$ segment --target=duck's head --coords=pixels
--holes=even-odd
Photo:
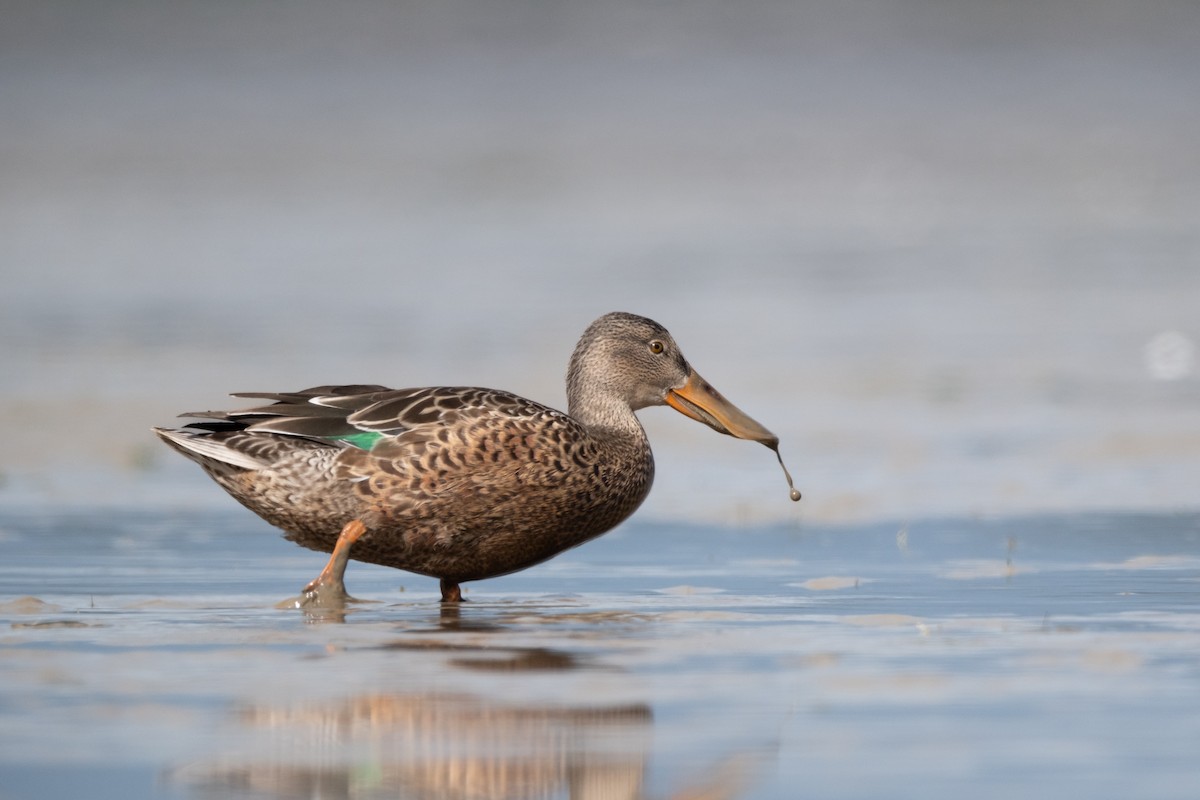
[[[681,413],[722,433],[743,439],[757,441],[776,450],[779,438],[732,404],[692,368],[669,332],[653,320],[629,313],[615,312],[600,317],[587,328],[575,349],[568,373],[568,398],[572,415],[586,414],[586,404],[603,397],[616,399],[633,411],[652,405],[668,405]]]

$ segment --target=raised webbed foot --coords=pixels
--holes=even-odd
[[[307,609],[326,609],[339,610],[344,608],[347,603],[360,602],[347,593],[344,583],[344,576],[352,546],[366,531],[365,525],[359,520],[352,520],[343,527],[329,560],[319,575],[303,589],[299,596],[283,602],[279,606]]]

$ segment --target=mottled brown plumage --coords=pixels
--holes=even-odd
[[[292,393],[247,393],[234,396],[271,401],[245,410],[184,414],[204,419],[180,429],[155,429],[168,444],[202,466],[232,496],[303,546],[330,553],[347,524],[358,520],[366,528],[353,544],[353,558],[439,578],[446,601],[459,598],[458,583],[506,574],[529,567],[606,532],[634,512],[650,490],[655,467],[648,441],[634,410],[664,403],[723,432],[776,447],[777,438],[723,399],[691,369],[667,331],[652,320],[616,312],[600,318],[587,329],[576,348],[568,370],[566,414],[507,392],[482,388],[442,387],[391,390],[377,385],[323,386]]]

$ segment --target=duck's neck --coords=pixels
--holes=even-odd
[[[619,363],[615,364],[602,343],[586,333],[575,348],[567,370],[566,389],[569,415],[598,437],[645,443],[646,435],[633,410],[628,391],[622,390],[623,378]]]
[[[625,400],[617,395],[598,390],[593,386],[586,392],[580,391],[578,386],[568,386],[568,414],[595,435],[629,439],[642,442],[646,441],[646,434],[636,415]]]

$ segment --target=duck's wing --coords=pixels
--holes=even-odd
[[[177,451],[205,466],[223,471],[228,467],[253,470],[268,468],[299,451],[336,447],[344,437],[355,433],[355,429],[345,422],[346,412],[317,403],[322,398],[356,399],[359,404],[369,405],[373,397],[392,391],[386,387],[375,385],[347,385],[343,386],[319,386],[297,392],[277,393],[238,393],[233,396],[273,401],[269,405],[233,410],[185,412],[179,416],[201,420],[187,424],[180,428],[154,428],[155,433]],[[273,426],[280,435],[265,435]]]
[[[208,415],[214,418],[243,425],[246,431],[295,436],[326,442],[337,442],[364,449],[384,437],[397,437],[416,431],[431,432],[486,420],[498,424],[547,414],[560,415],[551,409],[508,392],[474,387],[429,387],[392,390],[383,387],[354,385],[350,386],[324,386],[292,393],[240,393],[233,396],[273,400],[269,405]]]
[[[228,411],[189,412],[180,416],[200,419],[175,431],[158,430],[161,435],[179,449],[244,468],[261,468],[292,452],[320,447],[348,448],[387,458],[410,457],[431,447],[471,447],[470,439],[482,430],[507,430],[516,435],[529,435],[547,424],[563,425],[571,422],[568,416],[509,392],[475,387],[429,387],[392,390],[379,385],[325,385],[294,392],[241,392],[232,396],[271,401],[264,405]]]

